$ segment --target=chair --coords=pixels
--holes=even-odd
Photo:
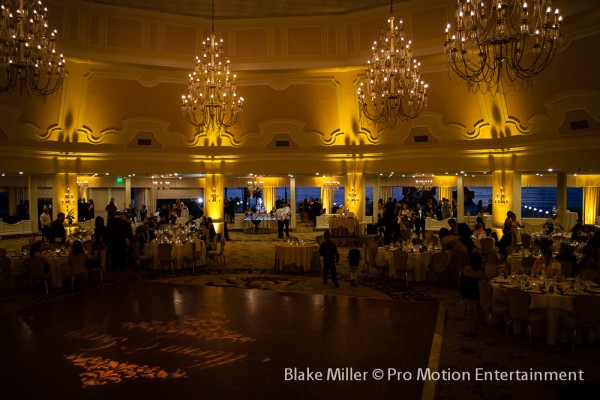
[[[521,233],[521,238],[522,248],[525,249],[529,249],[531,245],[531,235],[527,233]]]
[[[161,269],[167,268],[171,269],[172,274],[175,275],[174,271],[175,259],[172,255],[173,245],[169,243],[160,243],[158,246],[159,264]]]
[[[393,263],[395,271],[395,276],[391,278],[395,278],[399,274],[404,274],[405,285],[408,286],[408,266],[407,262],[408,258],[408,254],[406,251],[398,249],[393,252]]]
[[[224,250],[226,241],[225,238],[221,238],[219,250],[214,249],[207,252],[207,263],[206,261],[207,266],[209,265],[211,261],[214,261],[217,266],[219,265],[219,261],[222,261],[223,267],[225,267],[225,259]]]
[[[88,271],[86,267],[86,255],[83,253],[76,256],[71,256],[71,272],[70,276],[71,284],[71,290],[74,290],[75,281],[78,279],[85,279],[86,283],[89,289]]]
[[[530,310],[531,299],[531,295],[524,291],[517,289],[508,289],[507,294],[509,309],[509,314],[508,312],[509,320],[507,326],[507,333],[510,326],[519,323],[525,325],[527,328],[527,334],[531,345],[532,330],[531,328],[533,324],[544,322],[545,318],[544,314]]]
[[[131,247],[132,251],[130,258],[133,263],[137,268],[140,272],[142,268],[147,268],[154,267],[154,256],[151,254],[143,254],[142,249],[143,251],[143,244],[135,240],[134,240]]]
[[[1,278],[8,284],[9,290],[12,289],[13,273],[11,265],[11,259],[5,255],[0,255],[0,278]]]
[[[102,286],[103,284],[103,276],[105,272],[106,274],[106,260],[107,250],[105,247],[104,249],[100,250],[99,257],[100,261],[99,262],[99,267],[94,267],[89,269],[90,274],[91,273],[99,273],[100,277],[100,282]]]
[[[368,260],[368,264],[367,275],[369,275],[372,268],[379,273],[376,274],[380,277],[387,276],[389,268],[389,264],[387,261],[383,263],[377,263],[376,257],[379,246],[377,242],[373,241],[368,243],[367,254]]]
[[[192,248],[192,254],[184,257],[184,265],[191,265],[192,271],[194,274],[197,263],[200,265],[206,265],[204,258],[204,254],[201,244],[199,249],[196,247],[202,242],[194,240],[191,244]]]
[[[483,260],[483,262],[490,262],[489,258],[491,254],[495,253],[495,240],[491,237],[485,237],[480,239],[480,247],[481,253]]]
[[[530,273],[536,260],[536,258],[532,256],[527,256],[522,258],[521,263],[522,268],[526,273]]]
[[[592,268],[582,268],[578,273],[578,277],[580,277],[584,279],[585,280],[589,280],[594,282],[598,282],[599,275],[597,270]]]
[[[574,350],[578,332],[588,330],[596,330],[600,324],[600,297],[592,295],[582,295],[575,298],[573,302],[575,313],[564,316],[561,316],[559,320],[563,326],[571,331],[572,343],[572,348]]]
[[[494,278],[498,277],[498,273],[499,269],[498,265],[495,263],[484,263],[484,271],[488,280],[494,279]]]
[[[573,262],[571,261],[561,261],[561,272],[564,277],[570,277],[573,267]]]
[[[490,328],[494,323],[496,316],[505,316],[509,310],[507,305],[493,300],[493,288],[490,282],[486,280],[482,279],[478,282],[479,286],[480,303],[484,316],[486,322]]]
[[[431,268],[430,270],[431,276],[431,284],[430,289],[433,288],[434,280],[436,275],[443,275],[441,276],[447,275],[448,255],[446,251],[439,251],[441,252],[436,252],[432,254]]]
[[[28,260],[30,271],[29,277],[30,281],[44,281],[45,289],[47,296],[49,293],[47,281],[51,276],[49,272],[46,272],[49,267],[47,260],[41,257],[32,257]]]

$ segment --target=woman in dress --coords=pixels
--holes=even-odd
[[[90,220],[94,219],[95,217],[95,209],[94,202],[91,198],[88,202],[87,215],[87,219]]]
[[[448,276],[448,282],[450,287],[457,287],[459,283],[458,279],[459,273],[465,266],[469,264],[469,255],[467,249],[457,236],[453,235],[448,228],[441,228],[438,234],[443,249],[450,251],[450,257],[447,268]]]

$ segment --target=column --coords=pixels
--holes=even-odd
[[[515,175],[513,171],[501,171],[492,171],[492,191],[493,201],[492,205],[493,209],[492,218],[492,228],[498,231],[501,231],[508,211],[513,211],[516,191],[515,193],[514,187],[516,179],[513,179]],[[520,189],[520,174],[518,174],[518,204],[520,209],[521,198]]]
[[[32,233],[36,233],[40,231],[39,220],[39,216],[41,213],[38,208],[38,181],[37,176],[29,175],[28,178],[28,186],[29,214],[29,218],[31,222],[31,229]]]
[[[125,203],[125,207],[128,208],[130,203],[131,205],[135,204],[131,197],[131,179],[130,177],[126,177],[124,178],[125,190],[125,197],[124,195]]]
[[[295,229],[296,225],[297,208],[296,195],[296,188],[295,177],[291,176],[289,180],[290,190],[291,218],[290,225],[290,229]]]
[[[223,174],[207,174],[205,179],[206,185],[204,195],[205,210],[204,211],[206,216],[212,218],[217,233],[222,233],[222,229],[224,213],[223,206],[224,178]]]
[[[346,193],[345,193],[348,212],[353,212],[356,217],[360,219],[362,214],[362,220],[364,223],[364,216],[365,188],[363,176],[363,173],[359,172],[353,172],[351,173],[347,173],[346,178]]]
[[[463,176],[458,174],[457,179],[457,216],[456,218],[457,222],[464,222],[464,193]]]
[[[585,186],[583,189],[583,206],[582,215],[583,223],[587,225],[589,224],[592,225],[596,223],[596,218],[598,211],[598,204],[600,197],[600,188],[598,187]]]
[[[568,229],[572,228],[567,226],[566,209],[567,211],[567,174],[562,172],[557,174],[557,214],[558,214],[557,218],[563,228]]]
[[[65,221],[65,225],[69,225],[76,224],[78,219],[77,194],[77,174],[71,173],[58,173],[54,176],[53,185],[53,217],[56,218],[60,212],[64,213],[66,217]],[[71,219],[72,224],[68,224]]]

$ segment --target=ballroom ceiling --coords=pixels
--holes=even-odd
[[[312,16],[342,15],[379,7],[391,4],[388,0],[362,0],[358,1],[340,0],[215,0],[215,19],[241,19],[287,17]],[[92,3],[141,9],[151,11],[207,18],[211,18],[211,0],[85,0]],[[400,3],[408,0],[395,0],[394,3]]]

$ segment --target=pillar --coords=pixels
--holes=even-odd
[[[39,232],[40,228],[39,223],[39,216],[41,213],[38,208],[38,185],[39,187],[37,176],[29,175],[28,178],[28,189],[29,211],[29,218],[31,222],[31,227],[32,233]]]
[[[77,193],[78,195],[77,180],[77,174],[73,173],[58,173],[54,176],[53,183],[53,216],[55,219],[60,212],[64,213],[67,218],[65,220],[65,225],[69,225],[68,222],[71,218],[75,225],[78,220]]]
[[[354,172],[350,173],[347,173],[346,178],[345,194],[346,198],[346,207],[349,212],[353,212],[357,218],[364,222],[365,199],[366,195],[364,177],[363,172]]]
[[[222,233],[222,229],[224,213],[223,206],[224,178],[224,174],[206,174],[205,182],[207,183],[204,191],[205,215],[208,217],[212,218],[217,233]]]
[[[297,208],[296,195],[296,188],[295,177],[291,176],[289,181],[290,189],[290,201],[291,207],[290,205],[291,212],[290,229],[295,229],[296,225]]]
[[[565,229],[570,229],[566,225],[567,221],[566,217],[567,203],[567,175],[563,172],[557,174],[557,214],[558,214],[557,218],[560,223]]]
[[[457,176],[457,214],[456,219],[459,223],[464,221],[464,190],[463,177],[464,176],[461,175]]]
[[[515,186],[514,171],[508,171],[500,170],[492,172],[492,205],[493,209],[492,218],[492,228],[498,231],[501,231],[508,211],[512,211],[514,207],[515,195],[514,184]],[[518,202],[520,207],[520,175],[519,173],[518,194]]]

